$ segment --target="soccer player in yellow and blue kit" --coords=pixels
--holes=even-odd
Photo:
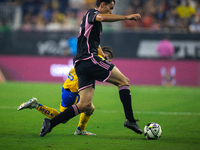
[[[21,110],[25,108],[30,108],[30,109],[34,108],[36,109],[43,114],[50,118],[53,118],[62,112],[69,107],[73,105],[78,103],[80,98],[78,91],[79,87],[78,86],[78,78],[75,71],[74,66],[69,72],[66,80],[63,85],[62,90],[62,100],[60,104],[60,112],[53,108],[48,107],[39,103],[35,97],[34,99],[34,97],[27,102],[20,105],[18,109],[19,110]],[[81,113],[77,129],[76,130],[74,133],[74,135],[96,135],[96,134],[88,132],[85,129],[89,120],[91,116],[91,114],[87,114],[84,112],[82,113]],[[109,46],[105,46],[101,48],[107,60],[110,61],[113,59],[113,53],[112,48],[108,47]],[[98,56],[104,59],[101,55]]]

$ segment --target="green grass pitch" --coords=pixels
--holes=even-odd
[[[161,125],[163,132],[161,138],[157,140],[146,140],[143,135],[139,135],[128,129],[123,126],[125,119],[121,102],[120,101],[117,87],[106,85],[98,85],[97,83],[93,102],[96,108],[90,120],[86,129],[89,131],[97,134],[97,136],[77,136],[73,135],[78,123],[79,116],[72,119],[65,124],[61,124],[54,128],[51,133],[48,134],[44,137],[39,137],[39,134],[42,123],[45,116],[36,110],[24,109],[26,110],[17,111],[17,107],[23,102],[27,101],[34,96],[37,98],[40,103],[59,110],[59,106],[61,99],[61,91],[62,83],[36,83],[14,82],[8,82],[0,84],[0,150],[32,150],[51,149],[62,150],[66,149],[73,150],[135,150],[151,149],[154,150],[158,149],[167,150],[200,150],[200,88],[196,87],[172,87],[150,86],[131,86],[132,103],[135,119],[140,118],[138,125],[143,129],[146,124],[150,122],[156,122]]]

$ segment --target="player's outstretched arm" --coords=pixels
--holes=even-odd
[[[141,16],[138,12],[137,14],[133,14],[129,15],[126,16],[126,20],[133,20],[137,21],[141,19]]]
[[[104,22],[112,22],[124,20],[133,20],[137,21],[141,19],[141,16],[138,12],[137,14],[123,15],[106,14],[98,14],[95,19],[97,20],[95,21]]]

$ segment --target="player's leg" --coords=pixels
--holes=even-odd
[[[77,93],[79,92],[72,92],[68,89],[64,89],[62,86],[62,100],[60,106],[60,112],[63,112],[65,109],[66,108],[71,106],[79,102],[80,98],[79,94]]]
[[[94,111],[94,106],[92,106],[93,108],[92,112],[86,113],[88,112],[84,112],[80,114],[80,117],[78,127],[81,131],[84,131],[91,116],[93,111]]]
[[[74,105],[79,102],[80,98],[79,94],[77,93],[79,92],[74,92],[76,93],[69,91],[71,90],[64,89],[62,86],[62,100],[60,104],[60,112],[64,112],[67,108],[73,105]]]
[[[47,106],[41,104],[40,103],[36,109],[43,114],[50,118],[53,118],[59,114],[60,114],[60,112],[53,108],[51,108]]]
[[[74,117],[78,115],[78,114],[83,112],[86,111],[92,110],[92,100],[94,93],[94,88],[91,86],[80,91],[80,101],[75,105],[73,105],[69,107],[61,113],[52,119],[50,120],[45,118],[43,121],[43,123],[40,134],[40,137],[42,137],[48,133],[51,132],[52,128],[53,128],[59,124],[66,121],[67,120],[69,120]]]
[[[82,113],[81,113],[79,121],[78,127],[74,134],[77,135],[96,135],[96,134],[85,131],[85,129],[90,118],[95,108],[93,104],[92,105],[92,100],[94,93],[94,89],[91,85],[90,87],[84,89],[80,91],[80,97],[81,97],[80,101],[77,105],[77,106]]]
[[[133,115],[132,105],[131,100],[131,95],[129,85],[129,79],[123,75],[119,69],[115,66],[112,70],[110,76],[106,82],[112,83],[113,84],[119,87],[119,93],[121,101],[123,105],[124,110],[126,119],[124,126],[125,126],[133,130],[137,133],[142,134],[142,130],[139,128]],[[133,122],[133,126],[132,124]]]
[[[64,112],[67,108],[78,103],[80,99],[80,97],[77,91],[76,93],[69,91],[71,90],[67,90],[63,88],[62,89],[62,100],[60,104],[60,112]],[[61,123],[65,123],[69,120],[67,120]]]
[[[110,77],[105,81],[111,83],[119,87],[123,86],[124,85],[128,85],[129,87],[129,79],[125,76],[121,72],[115,65],[111,71],[111,73]]]
[[[37,98],[34,98],[33,96],[33,98],[26,102],[22,104],[18,107],[18,110],[26,109],[27,108],[31,109],[35,108],[36,109],[43,114],[50,118],[52,118],[58,115],[59,113],[56,109],[48,107],[48,106],[43,105],[38,102]]]
[[[79,93],[80,95],[80,100],[78,104],[77,102],[77,106],[78,108],[80,113],[87,111],[85,112],[89,113],[93,111],[93,106],[92,101],[94,93],[94,88],[91,86],[90,86],[86,88],[81,90]]]
[[[74,135],[96,135],[96,134],[85,131],[85,129],[89,120],[91,116],[93,111],[94,111],[94,107],[92,104],[92,108],[91,111],[81,113],[80,116],[79,123],[77,128],[74,133]],[[63,91],[62,97],[62,101],[60,105],[60,112],[62,112],[68,108],[70,106],[78,103],[80,99],[80,95],[75,93],[71,93],[71,94],[65,90],[66,91]],[[65,123],[68,121],[63,122]]]
[[[92,105],[92,110],[88,112],[82,112],[80,115],[78,126],[74,133],[74,135],[96,135],[96,134],[88,132],[85,130],[88,122],[91,116],[92,115],[95,108],[93,104]]]
[[[119,93],[121,101],[123,105],[126,117],[129,121],[133,122],[135,120],[133,116],[133,114],[131,102],[131,95],[129,87],[129,82],[128,78],[125,77],[120,71],[117,67],[114,67],[111,72],[111,74],[109,78],[106,82],[112,83],[113,84],[117,86],[118,86],[119,90]]]

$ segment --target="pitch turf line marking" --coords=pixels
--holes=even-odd
[[[134,113],[139,114],[153,114],[157,115],[155,114],[160,115],[187,115],[200,116],[200,113],[184,112],[163,112],[147,111],[143,111],[145,112],[139,111],[134,111]],[[95,110],[96,112],[107,113],[123,113],[123,111],[107,110]],[[0,109],[16,109],[16,111],[18,107],[14,106],[0,106]],[[60,109],[58,108],[54,108],[58,110]]]
[[[154,114],[167,115],[200,115],[200,113],[196,113],[186,112],[152,112],[154,111],[141,112],[137,111],[139,112],[136,111],[135,113],[140,114]]]
[[[134,111],[134,113],[139,114],[151,114],[166,115],[193,115],[200,116],[200,113],[196,113],[186,112],[160,112],[148,111],[144,112],[138,111]],[[94,110],[97,111],[101,111],[103,113],[123,113],[123,111],[116,111],[112,110],[114,111],[110,110]]]

